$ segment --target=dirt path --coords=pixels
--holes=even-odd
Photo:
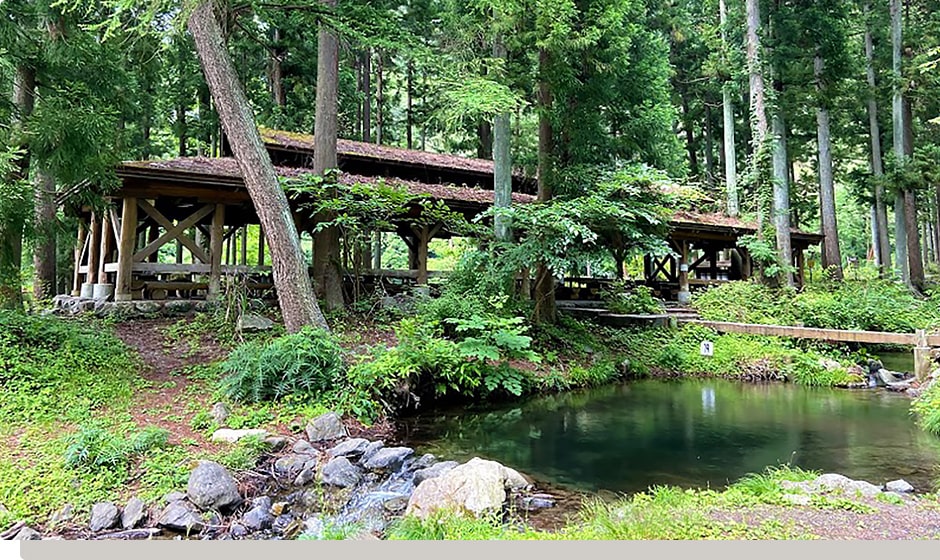
[[[901,504],[890,504],[871,499],[859,500],[877,511],[867,513],[854,511],[815,508],[807,506],[765,506],[730,512],[724,511],[713,512],[712,516],[717,520],[734,522],[757,526],[766,521],[777,521],[785,525],[791,524],[799,532],[816,535],[823,539],[900,540],[940,538],[940,503],[933,499],[914,500]]]
[[[224,356],[227,352],[214,340],[204,336],[194,350],[186,341],[169,342],[163,331],[176,321],[171,319],[128,321],[115,325],[116,335],[139,355],[143,364],[140,374],[148,386],[135,395],[131,413],[138,426],[156,426],[170,431],[170,443],[178,443],[187,438],[206,444],[204,436],[190,427],[190,421],[193,415],[200,410],[207,410],[211,407],[212,389],[205,381],[190,379],[185,369],[190,366],[212,362]],[[191,409],[198,404],[199,410]]]

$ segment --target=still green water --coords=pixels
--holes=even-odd
[[[667,484],[688,487],[722,487],[746,474],[784,463],[827,472],[834,472],[879,484],[902,477],[921,491],[929,491],[940,474],[940,440],[920,431],[909,414],[910,398],[881,390],[812,389],[790,384],[746,384],[717,380],[658,381],[650,380],[540,397],[483,410],[458,410],[429,413],[405,420],[400,436],[420,450],[463,461],[477,455],[502,462],[541,481],[578,490],[628,492],[642,491],[653,485]]]

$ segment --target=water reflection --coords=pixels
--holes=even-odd
[[[929,489],[940,454],[940,442],[917,429],[908,414],[909,398],[880,391],[813,390],[791,385],[747,385],[715,380],[649,381],[531,399],[523,403],[477,411],[457,410],[426,415],[405,421],[402,437],[424,450],[463,460],[476,455],[493,458],[542,479],[582,489],[633,492],[658,484],[720,487],[750,472],[787,461],[803,467],[836,472],[878,483],[902,476],[924,491]]]

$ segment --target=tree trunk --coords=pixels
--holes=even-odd
[[[282,36],[279,28],[273,29],[273,45],[271,50],[270,69],[270,87],[273,101],[277,107],[284,108],[286,105],[286,94],[283,81],[283,74],[282,63],[284,56],[284,50],[281,45]]]
[[[371,62],[372,54],[370,48],[366,48],[363,53],[361,70],[363,101],[362,140],[368,143],[372,143],[372,116],[371,105],[372,101],[371,90]]]
[[[544,48],[539,48],[539,57],[538,107],[539,115],[537,201],[548,202],[553,198],[551,161],[553,134],[550,113],[552,106],[552,94],[547,75],[550,62],[550,53]],[[544,263],[540,262],[537,267],[534,291],[534,304],[533,320],[537,323],[553,323],[556,319],[556,310],[554,286],[554,278],[551,271]]]
[[[318,58],[313,172],[319,174],[337,167],[337,131],[338,57],[339,53],[337,36],[322,23],[318,33]],[[323,299],[325,308],[330,311],[342,309],[344,304],[342,286],[341,253],[339,240],[341,236],[337,227],[326,227],[315,234],[313,269],[318,291]],[[315,217],[317,221],[332,221],[335,217],[330,212]],[[336,0],[321,0],[322,4],[332,9],[336,6]],[[335,196],[335,193],[328,192],[326,196]]]
[[[714,142],[712,124],[712,116],[711,107],[707,100],[703,103],[704,107],[704,123],[703,130],[705,145],[704,144],[705,174],[705,182],[710,188],[714,186],[715,174],[714,147]]]
[[[384,139],[384,51],[378,48],[377,53],[377,68],[376,75],[377,87],[376,110],[376,144],[382,144]]]
[[[494,205],[496,209],[508,209],[511,205],[512,177],[512,167],[510,145],[511,129],[510,114],[507,112],[498,114],[494,118],[492,130],[492,144],[491,148],[494,165]],[[511,241],[512,237],[508,216],[497,215],[494,219],[494,226],[496,239],[505,242]],[[494,40],[493,53],[494,58],[503,59],[507,58],[507,51],[499,36]]]
[[[901,77],[902,63],[901,53],[902,45],[902,25],[901,0],[890,0],[893,92],[892,101],[893,149],[899,165],[904,165],[905,155],[903,143],[904,120]],[[906,238],[904,193],[899,191],[895,196],[894,207],[895,229],[895,253],[896,264],[901,271],[903,280],[910,287],[910,271],[908,259],[908,242]]]
[[[33,256],[34,272],[33,297],[36,302],[56,296],[56,260],[57,248],[56,241],[57,229],[56,207],[54,199],[56,188],[55,178],[48,172],[42,170],[37,173],[37,181],[35,193],[35,216],[37,237]]]
[[[287,200],[255,124],[253,114],[224,43],[220,27],[214,15],[211,2],[204,0],[195,7],[188,20],[188,28],[194,39],[198,56],[224,129],[270,246],[274,282],[286,328],[290,332],[295,332],[308,325],[329,329],[318,306],[308,277],[298,236]]]
[[[866,3],[865,7],[866,19],[866,28],[864,37],[865,49],[867,82],[869,87],[868,104],[869,128],[871,151],[871,171],[875,180],[874,195],[874,203],[875,215],[872,229],[878,233],[875,242],[876,259],[879,267],[879,274],[882,278],[886,277],[891,267],[890,246],[888,230],[885,189],[882,180],[883,173],[882,150],[876,96],[876,83],[873,60],[873,43],[870,26],[868,19],[870,12],[870,4]]]
[[[729,79],[722,85],[723,109],[723,157],[725,169],[725,178],[727,202],[727,214],[732,217],[736,217],[739,212],[739,199],[737,189],[735,139],[735,126],[731,87],[732,83]],[[722,46],[727,49],[726,24],[727,15],[725,0],[719,0],[719,4]]]
[[[477,149],[477,157],[483,159],[494,159],[494,154],[495,130],[489,121],[483,119],[478,122],[477,129],[478,144]]]
[[[784,119],[783,110],[778,101],[772,117],[773,137],[772,161],[773,181],[773,219],[778,260],[781,266],[788,267],[779,275],[778,282],[792,287],[794,284],[792,272],[788,268],[792,263],[792,249],[790,231],[789,176],[789,160],[787,150],[787,130]],[[783,86],[781,80],[775,80],[774,86],[778,94],[778,98],[782,97]]]
[[[413,93],[414,65],[412,61],[408,61],[406,71],[406,147],[413,150],[413,127],[414,123],[413,104]]]
[[[817,128],[818,159],[820,194],[820,208],[822,231],[825,237],[824,243],[825,263],[829,273],[833,279],[841,281],[843,277],[842,263],[838,236],[831,151],[830,121],[829,112],[826,102],[822,97],[825,93],[824,75],[824,59],[818,53],[814,58],[814,72],[817,83],[817,89],[821,96],[816,108]]]
[[[912,289],[919,293],[923,293],[925,288],[925,276],[923,259],[921,254],[916,195],[910,188],[904,188],[905,233],[909,263],[909,278]],[[911,101],[909,96],[904,96],[902,105],[904,116],[903,146],[905,161],[909,161],[913,154],[913,123]]]
[[[25,209],[21,212],[15,211],[0,221],[0,309],[22,310],[21,274],[23,234],[30,213]],[[26,138],[23,130],[24,122],[32,113],[35,97],[35,68],[26,62],[22,62],[16,66],[13,84],[13,102],[14,112],[11,129],[11,139],[20,145],[21,155],[15,160],[14,170],[5,178],[8,184],[27,180],[30,166],[30,155]]]
[[[765,106],[765,95],[763,73],[760,56],[760,41],[759,37],[760,17],[758,0],[746,0],[746,18],[747,22],[746,39],[746,58],[749,77],[749,96],[751,119],[751,143],[752,147],[751,168],[751,175],[755,178],[757,198],[756,212],[758,237],[762,236],[764,213],[762,200],[761,162],[768,130]]]
[[[690,112],[690,106],[686,92],[680,93],[682,115],[682,119],[686,142],[686,147],[689,159],[690,173],[692,177],[699,177],[700,173],[695,142],[693,122]]]

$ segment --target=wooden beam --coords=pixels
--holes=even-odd
[[[99,265],[97,275],[97,283],[107,283],[107,278],[105,269],[105,265],[109,257],[110,249],[111,232],[110,219],[110,212],[105,212],[102,217],[101,245],[99,259]]]
[[[258,254],[258,266],[263,266],[265,261],[265,240],[264,229],[259,224],[259,231]]]
[[[754,335],[812,339],[833,342],[850,342],[874,344],[893,344],[909,346],[916,346],[918,339],[914,333],[896,333],[871,331],[842,330],[742,323],[708,321],[688,319],[679,319],[678,323],[699,325],[720,332],[728,332]],[[926,337],[929,345],[940,345],[940,334]]]
[[[241,253],[240,264],[246,267],[247,263],[247,254],[248,232],[248,227],[246,223],[242,228],[241,239]]]
[[[212,212],[213,205],[206,205],[201,208],[179,223],[168,230],[156,240],[150,243],[139,252],[132,257],[135,262],[142,262],[148,256],[159,249],[164,244],[178,237],[181,233]],[[124,231],[127,231],[127,228],[122,228],[122,236]],[[134,211],[136,216],[136,205]],[[203,255],[206,253],[200,251]],[[196,253],[198,257],[200,253]]]
[[[80,220],[78,224],[77,241],[74,252],[74,260],[73,283],[72,296],[76,297],[80,295],[80,269],[87,241],[87,232],[84,221]]]
[[[208,299],[215,301],[219,298],[221,286],[220,284],[221,278],[222,257],[223,243],[223,232],[225,216],[225,204],[216,204],[212,219],[212,223],[210,233],[210,262],[211,268],[210,273],[208,293]]]
[[[136,198],[124,198],[123,203],[123,211],[121,221],[121,230],[118,254],[117,273],[114,300],[119,301],[132,300],[132,266],[134,262],[134,250],[136,242],[137,210],[138,206]]]
[[[175,227],[172,222],[168,219],[152,205],[147,200],[139,200],[138,203],[145,213],[168,232]],[[210,259],[207,253],[200,247],[196,243],[196,242],[185,233],[187,226],[175,239],[184,245],[198,258],[204,263],[208,263]],[[210,208],[208,206],[203,208]]]
[[[110,224],[112,231],[115,240],[116,246],[119,246],[121,237],[120,233],[121,229],[121,222],[119,217],[117,213],[117,209],[113,206],[109,207],[110,220]]]

